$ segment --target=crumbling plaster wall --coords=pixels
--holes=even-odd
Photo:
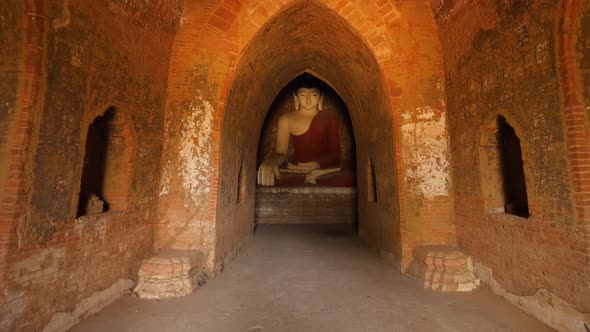
[[[0,298],[0,330],[22,331],[41,330],[57,312],[70,312],[84,299],[109,287],[120,279],[135,279],[140,261],[152,253],[154,219],[158,196],[161,149],[164,126],[164,105],[171,45],[181,16],[182,1],[121,1],[115,0],[87,1],[77,0],[48,2],[28,0],[19,5],[9,6],[12,16],[25,18],[25,53],[18,61],[24,62],[24,70],[17,78],[23,86],[16,98],[23,103],[18,110],[25,118],[8,130],[19,130],[12,138],[22,138],[23,147],[12,159],[11,169],[18,180],[13,188],[10,180],[2,191],[15,199],[9,203],[14,212],[2,219],[2,236],[6,238],[7,262]],[[117,179],[128,184],[127,203],[125,209],[75,219],[87,130],[92,120],[114,105],[126,122],[131,164],[128,169],[121,169],[126,175]],[[11,33],[18,34],[18,29],[10,29]]]
[[[229,126],[236,137],[259,136],[257,131],[242,128],[259,128],[262,124],[245,125],[249,121],[263,121],[265,112],[282,86],[288,82],[289,72],[301,65],[300,60],[294,56],[275,69],[275,79],[261,76],[260,71],[268,67],[267,60],[255,61],[245,50],[256,34],[274,31],[266,23],[287,6],[302,3],[323,6],[336,14],[361,38],[377,61],[383,82],[381,87],[370,83],[386,101],[385,109],[390,109],[381,124],[370,122],[363,149],[357,149],[357,165],[366,167],[370,153],[384,153],[395,164],[376,164],[381,201],[370,208],[364,196],[359,195],[360,210],[367,213],[361,226],[361,234],[365,234],[368,242],[407,265],[411,259],[411,248],[421,244],[446,244],[455,242],[454,228],[451,219],[452,212],[444,76],[441,49],[429,3],[422,2],[365,2],[326,0],[319,1],[220,1],[186,2],[181,26],[175,42],[170,69],[170,83],[166,120],[166,137],[163,159],[164,171],[160,193],[161,202],[156,241],[157,248],[198,249],[210,253],[209,264],[211,268],[228,253],[233,251],[252,229],[253,191],[248,200],[237,207],[217,203],[232,201],[240,160],[239,156],[220,155],[220,134],[222,126]],[[250,78],[238,90],[259,109],[247,109],[243,103],[234,112],[256,115],[224,121],[230,86],[239,80],[236,69],[243,60],[251,68],[241,74]],[[325,77],[335,75],[325,70],[350,60],[350,68],[367,68],[367,59],[361,59],[356,47],[348,48],[346,54],[336,56],[337,51],[326,46],[325,53],[335,55],[325,64],[308,64],[308,70]],[[313,31],[296,39],[284,39],[288,47],[318,48],[331,42],[319,39]],[[357,82],[340,83],[340,78],[328,84],[343,87],[349,95],[347,105],[364,86]],[[255,184],[255,158],[249,158],[246,164],[249,187]],[[244,154],[255,154],[257,148],[235,143],[226,146]],[[368,114],[379,111],[380,106],[368,103],[358,107]],[[216,235],[227,238],[226,244],[218,246]],[[359,113],[356,126],[363,126],[363,114]],[[264,46],[279,50],[284,48],[278,43]],[[365,182],[364,177],[359,179],[360,187]],[[383,134],[383,139],[377,140],[377,134]],[[369,215],[380,210],[379,215]]]
[[[585,313],[590,309],[588,237],[588,223],[581,207],[584,203],[576,203],[575,198],[584,196],[572,184],[578,176],[572,176],[577,161],[570,138],[578,118],[565,121],[560,79],[568,74],[560,71],[560,9],[563,4],[559,1],[503,1],[479,0],[467,5],[464,1],[433,1],[433,7],[444,51],[448,97],[449,123],[454,184],[457,234],[459,245],[494,271],[494,277],[509,293],[520,295],[532,295],[539,289],[547,289]],[[491,213],[485,210],[483,177],[488,176],[480,163],[479,145],[486,130],[499,114],[503,115],[514,128],[520,140],[531,217],[526,219],[503,213]]]

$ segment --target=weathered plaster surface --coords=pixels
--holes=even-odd
[[[555,329],[564,332],[587,332],[590,327],[590,314],[583,314],[576,310],[571,305],[548,290],[544,289],[538,289],[533,295],[527,296],[520,296],[509,292],[494,278],[492,269],[479,262],[475,262],[475,268],[478,278],[487,284],[493,292],[503,297],[514,305]]]
[[[183,113],[178,127],[171,125],[167,127],[167,137],[173,138],[178,149],[177,158],[168,158],[163,173],[160,192],[160,197],[169,201],[168,209],[164,211],[166,220],[159,228],[157,248],[169,247],[176,249],[201,249],[211,230],[211,225],[205,219],[210,191],[210,171],[212,167],[213,139],[213,122],[215,111],[214,107],[203,97],[198,89],[191,100],[183,104]]]
[[[74,326],[82,319],[98,312],[118,299],[122,295],[130,291],[134,284],[133,280],[125,279],[120,279],[107,289],[95,293],[83,300],[75,306],[74,310],[67,312],[59,312],[54,315],[49,323],[43,328],[42,332],[59,332],[66,331]]]
[[[214,109],[208,101],[204,100],[198,92],[194,99],[189,105],[187,110],[188,118],[183,120],[182,129],[180,140],[180,171],[184,190],[188,193],[188,199],[195,204],[199,204],[201,197],[209,193],[209,188],[206,184],[208,177],[208,173],[211,167],[212,155],[212,143],[213,121]]]
[[[417,108],[414,114],[403,113],[401,117],[404,122],[401,127],[405,173],[404,179],[408,187],[415,188],[421,196],[430,199],[439,196],[445,196],[449,195],[450,167],[448,156],[448,139],[445,115],[428,106],[423,108]]]

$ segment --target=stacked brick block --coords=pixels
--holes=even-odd
[[[200,285],[206,281],[207,275],[204,270],[202,254],[197,251],[186,251],[168,250],[160,253],[156,256],[143,261],[138,273],[138,281],[134,291],[142,298],[152,299],[157,298],[180,297],[187,295],[195,291]]]
[[[408,269],[408,273],[418,279],[424,288],[431,289],[435,291],[450,292],[457,291],[461,292],[466,291],[471,291],[477,288],[479,281],[475,275],[474,266],[471,257],[467,255],[458,248],[443,246],[420,246],[413,249],[414,259]]]

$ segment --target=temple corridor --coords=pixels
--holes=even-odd
[[[162,300],[142,300],[125,296],[96,315],[85,320],[71,330],[72,332],[127,331],[152,331],[247,332],[280,331],[284,332],[317,331],[359,332],[364,331],[412,331],[416,332],[455,331],[499,331],[540,332],[552,330],[499,297],[484,289],[469,293],[439,293],[422,289],[414,280],[403,275],[360,242],[350,225],[313,226],[295,225],[262,225],[257,227],[254,237],[234,261],[224,268],[221,274],[195,293],[182,298]]]
[[[566,332],[590,332],[590,0],[0,0],[0,331],[43,332],[124,330],[275,331],[542,331],[546,327]]]

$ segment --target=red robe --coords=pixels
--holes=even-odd
[[[293,142],[294,154],[289,162],[294,164],[303,162],[317,161],[322,169],[329,168],[336,168],[341,167],[339,129],[338,119],[334,113],[327,111],[320,111],[311,121],[309,129],[303,135],[290,135]],[[326,186],[347,187],[356,185],[356,175],[350,170],[341,170],[339,171],[321,176],[316,179],[316,184]],[[306,174],[301,174],[285,173],[283,172],[280,179],[276,179],[275,185],[282,186],[304,185]]]
[[[290,162],[295,163],[316,161],[320,163],[320,168],[335,168],[340,167],[340,146],[338,120],[334,114],[326,111],[321,111],[313,118],[307,131],[301,135],[290,135],[293,142],[294,152]]]

